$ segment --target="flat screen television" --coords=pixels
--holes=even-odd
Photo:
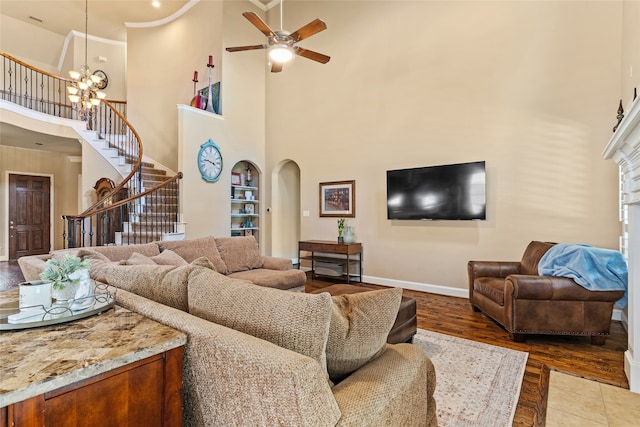
[[[476,162],[423,167],[407,169],[391,170],[387,171],[387,218],[394,220],[486,220],[486,198],[485,161]]]

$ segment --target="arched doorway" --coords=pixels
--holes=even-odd
[[[272,189],[272,256],[289,258],[296,262],[298,254],[297,245],[300,238],[300,217],[301,213],[300,188],[300,168],[293,160],[284,160],[274,168],[272,178],[273,182]]]

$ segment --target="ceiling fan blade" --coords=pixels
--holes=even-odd
[[[296,54],[304,57],[324,64],[329,62],[330,58],[329,56],[313,51],[309,50],[296,46],[294,48]]]
[[[264,49],[268,47],[265,45],[249,45],[251,46],[246,46],[230,47],[226,48],[226,51],[230,52],[234,52],[252,50]]]
[[[268,37],[273,37],[275,34],[270,28],[258,15],[253,12],[244,12],[242,15],[248,20],[259,30]]]
[[[273,61],[271,65],[271,72],[274,73],[281,72],[283,68],[283,64],[278,62]]]
[[[315,19],[315,20],[307,24],[296,31],[290,35],[294,42],[298,42],[324,30],[327,28],[326,23],[319,19]]]

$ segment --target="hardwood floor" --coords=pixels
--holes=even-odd
[[[4,261],[0,263],[0,291],[7,290],[16,287],[20,283],[24,281],[24,278],[18,265],[17,261]]]
[[[529,353],[528,359],[519,400],[514,419],[513,426],[545,426],[549,370],[553,370],[628,389],[628,385],[623,366],[623,354],[627,347],[627,334],[620,322],[613,321],[611,327],[611,335],[607,338],[604,346],[591,346],[589,337],[565,336],[528,336],[525,343],[514,343],[504,329],[484,315],[473,311],[467,299],[430,294],[416,291],[404,290],[404,295],[416,299],[417,307],[418,327],[424,329]],[[307,283],[307,290],[320,288],[334,284],[310,279]],[[375,285],[362,284],[367,287],[380,288]]]
[[[529,356],[513,425],[518,427],[527,426],[544,426],[545,422],[549,369],[628,389],[628,384],[623,368],[623,354],[627,347],[627,335],[620,322],[612,321],[611,332],[604,346],[592,346],[588,337],[560,336],[537,336],[527,337],[526,343],[514,343],[505,330],[481,313],[477,313],[472,310],[466,298],[458,298],[405,290],[403,294],[416,299],[417,307],[418,327],[424,329],[521,351],[529,352]],[[0,262],[0,290],[10,289],[24,280],[16,262]],[[334,283],[310,280],[306,283],[307,291],[324,287]],[[363,284],[362,286],[373,288],[380,288],[375,285]]]

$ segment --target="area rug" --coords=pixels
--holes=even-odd
[[[496,427],[512,425],[524,374],[528,353],[513,350],[419,329],[414,338],[414,343],[421,347],[432,361],[436,371],[436,386],[435,395],[439,427],[491,426]]]

